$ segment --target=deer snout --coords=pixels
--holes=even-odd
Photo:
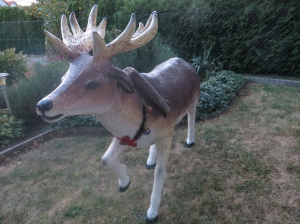
[[[49,99],[43,99],[45,100],[40,100],[42,101],[38,102],[37,107],[38,110],[42,112],[50,111],[52,109],[53,105],[52,101]]]

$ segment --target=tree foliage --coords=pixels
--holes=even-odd
[[[47,30],[60,37],[59,20],[62,13],[68,15],[71,11],[75,12],[83,31],[86,25],[89,12],[93,4],[98,4],[99,8],[98,15],[98,24],[104,15],[108,17],[108,30],[115,28],[122,30],[126,27],[132,12],[136,13],[138,21],[146,22],[151,12],[157,10],[159,18],[159,31],[162,43],[170,45],[178,56],[187,60],[212,47],[211,53],[212,57],[217,58],[223,63],[225,69],[233,70],[243,73],[260,73],[267,74],[274,73],[284,75],[300,75],[299,55],[300,45],[299,34],[300,26],[299,17],[300,5],[297,1],[269,0],[259,0],[255,1],[249,0],[154,0],[150,1],[142,0],[97,0],[93,1],[73,0],[38,0],[37,4],[31,8],[36,16],[41,16],[45,21]]]
[[[17,82],[23,79],[25,79],[25,73],[27,70],[26,64],[27,62],[27,57],[22,54],[22,52],[16,54],[14,48],[12,48],[4,51],[0,51],[0,71],[3,73],[7,73],[11,74],[7,77],[6,82],[7,80],[7,85],[9,86],[15,82]]]
[[[46,29],[53,33],[56,35],[60,34],[59,33],[60,27],[60,20],[62,13],[67,15],[71,12],[67,11],[69,10],[69,4],[62,0],[38,0],[36,4],[33,4],[24,11],[28,15],[32,15],[39,19],[43,19],[45,28]]]

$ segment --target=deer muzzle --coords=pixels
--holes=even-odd
[[[38,102],[37,107],[37,112],[40,116],[41,114],[43,119],[44,120],[48,122],[55,121],[63,116],[63,114],[59,114],[55,116],[51,117],[45,115],[45,112],[50,111],[52,109],[53,105],[52,101],[49,99],[45,99]]]

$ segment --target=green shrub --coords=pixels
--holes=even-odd
[[[23,136],[24,127],[23,125],[24,121],[19,119],[17,119],[13,116],[11,116],[7,110],[0,110],[0,124],[1,122],[0,129],[0,144],[9,144],[11,140],[11,139],[18,138]]]
[[[25,78],[25,73],[27,70],[26,66],[27,60],[26,56],[23,55],[22,52],[16,54],[14,48],[11,48],[4,51],[0,51],[0,72],[3,73],[7,73],[11,74],[7,77],[7,84],[8,86],[15,82],[17,82]]]
[[[25,119],[29,123],[35,123],[41,120],[36,113],[36,106],[38,102],[44,97],[53,91],[61,82],[61,78],[65,73],[69,67],[69,63],[64,61],[58,60],[54,60],[43,66],[41,63],[36,63],[34,67],[34,71],[35,76],[29,79],[22,80],[17,84],[13,85],[8,88],[8,95],[10,102],[13,114],[18,118]]]
[[[197,119],[203,119],[207,115],[214,114],[218,114],[222,112],[222,111],[232,99],[236,97],[236,93],[242,86],[246,81],[244,77],[236,74],[231,71],[220,71],[216,76],[205,82],[200,85],[200,97],[196,115]]]
[[[112,62],[117,68],[123,69],[126,67],[131,67],[135,68],[139,72],[149,72],[157,65],[173,57],[176,57],[176,55],[172,49],[168,45],[162,44],[159,36],[158,36],[144,46],[132,51],[120,54],[115,57]]]
[[[223,70],[222,65],[219,61],[218,63],[218,58],[212,59],[211,59],[210,55],[211,49],[210,47],[208,51],[204,51],[203,56],[200,55],[197,57],[194,56],[192,60],[191,58],[191,65],[196,71],[198,75],[201,80],[208,80],[210,76],[215,75],[216,72],[219,71]]]

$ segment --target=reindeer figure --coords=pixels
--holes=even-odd
[[[174,132],[174,127],[183,117],[187,112],[188,116],[188,129],[187,146],[193,146],[194,139],[195,114],[199,96],[199,80],[195,71],[188,63],[178,58],[173,58],[157,66],[149,73],[139,73],[133,68],[127,68],[121,70],[113,66],[111,62],[113,57],[120,53],[133,50],[146,44],[156,35],[158,27],[157,12],[152,12],[145,26],[139,22],[139,28],[135,32],[136,24],[135,14],[131,14],[131,18],[126,28],[117,38],[108,44],[104,42],[106,23],[105,17],[97,28],[96,25],[98,6],[94,5],[89,16],[87,28],[84,33],[80,28],[73,12],[70,16],[71,34],[65,14],[61,19],[62,41],[47,31],[45,33],[47,37],[64,55],[70,61],[70,67],[62,79],[62,83],[50,94],[37,103],[37,112],[46,122],[55,122],[67,116],[80,115],[95,115],[104,126],[114,137],[110,146],[102,158],[102,163],[111,170],[118,177],[120,192],[126,191],[130,185],[130,178],[127,173],[125,166],[120,163],[118,158],[124,150],[134,147],[150,147],[150,153],[146,165],[147,169],[155,169],[154,176],[154,183],[151,198],[151,203],[147,213],[146,222],[150,223],[158,221],[158,210],[160,203],[162,190]],[[93,56],[88,55],[92,49]]]

